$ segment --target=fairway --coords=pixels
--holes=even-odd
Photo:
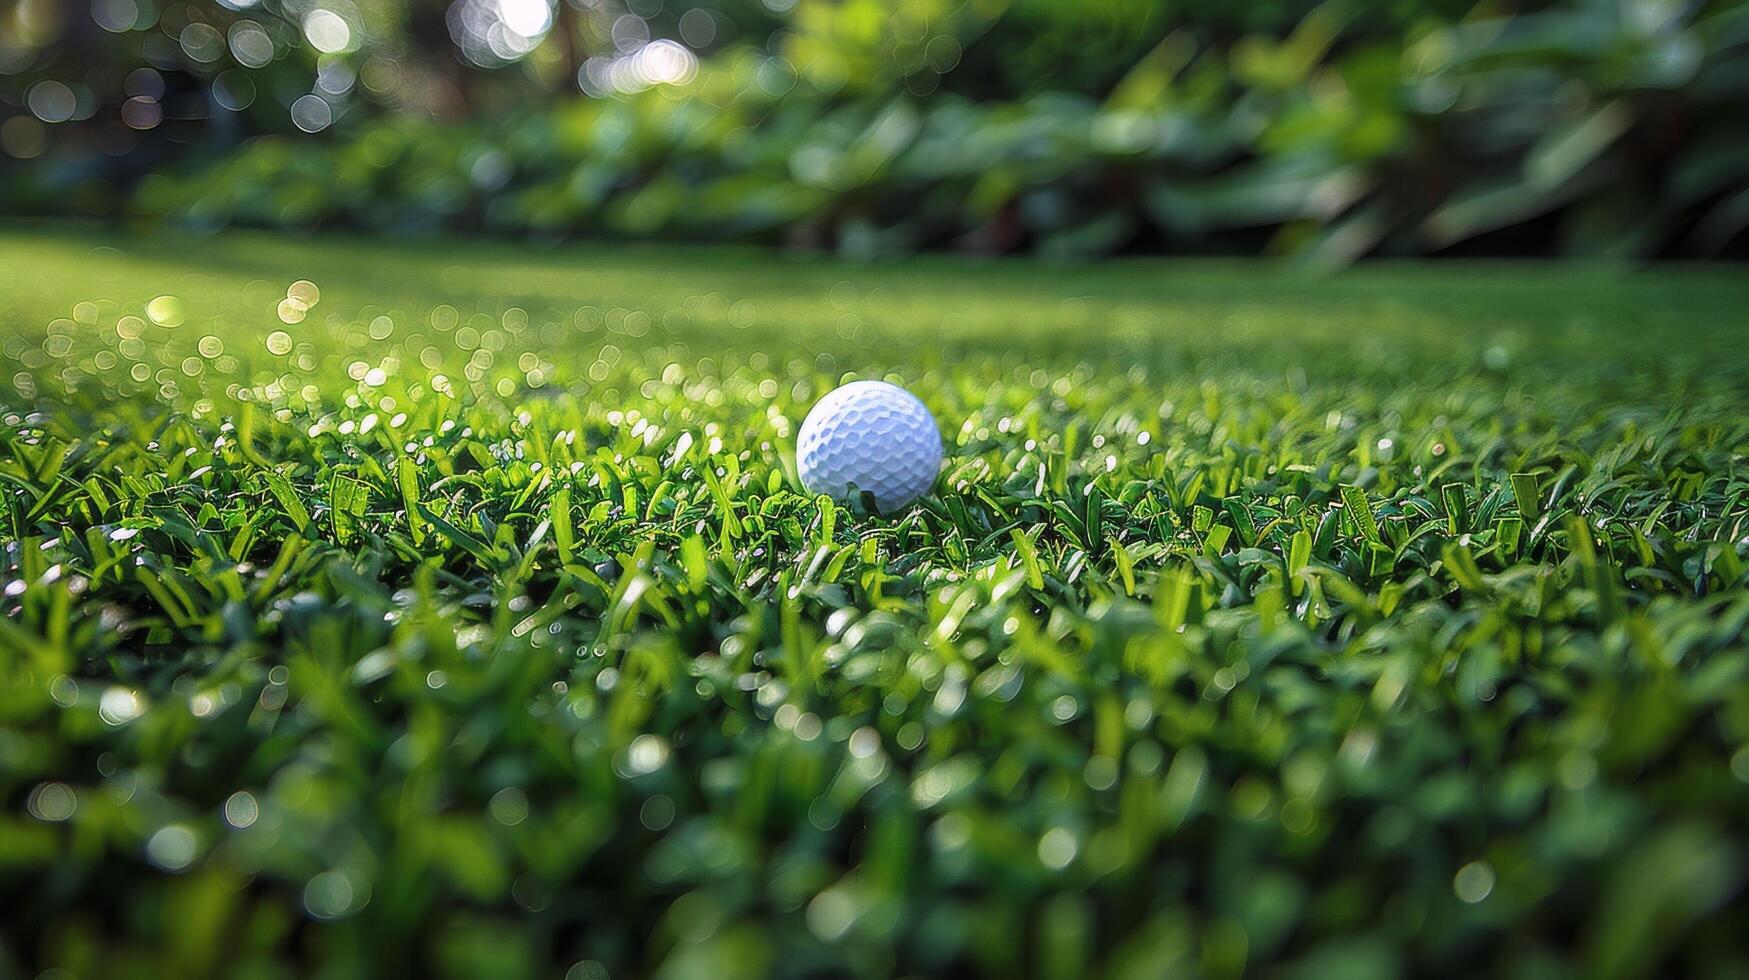
[[[1326,275],[1258,260],[1126,259],[1081,265],[929,256],[871,265],[730,246],[493,244],[245,234],[137,238],[48,223],[0,231],[0,895],[9,909],[0,956],[89,976],[877,977],[1741,975],[1749,849],[1749,282],[1738,268],[1381,261]],[[939,421],[946,459],[932,494],[891,517],[806,495],[796,477],[795,434],[812,403],[845,380],[885,378],[916,393]]]

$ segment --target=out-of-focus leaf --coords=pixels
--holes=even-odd
[[[1547,192],[1571,180],[1595,160],[1612,143],[1626,132],[1634,122],[1632,111],[1623,103],[1618,101],[1608,103],[1578,119],[1551,131],[1531,149],[1523,168],[1528,189]]]

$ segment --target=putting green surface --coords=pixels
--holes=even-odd
[[[122,235],[48,225],[0,231],[0,895],[0,974],[339,976],[1091,976],[1729,975],[1746,971],[1749,781],[1749,284],[1736,269],[1387,262],[1324,277],[1251,261],[1130,261],[1077,266],[930,258],[872,267],[740,249]],[[887,377],[917,392],[941,422],[948,458],[934,492],[907,513],[881,516],[806,496],[794,481],[794,433],[812,400],[851,377]]]

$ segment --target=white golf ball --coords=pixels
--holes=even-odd
[[[823,493],[841,501],[849,500],[853,490],[870,492],[881,512],[896,512],[928,492],[936,478],[942,458],[942,444],[935,420],[920,400],[900,387],[881,381],[854,381],[829,392],[812,407],[798,432],[797,457],[800,479],[810,493]]]

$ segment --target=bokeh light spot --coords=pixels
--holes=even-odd
[[[352,914],[364,906],[369,894],[345,872],[340,870],[328,870],[313,876],[306,884],[304,892],[304,903],[307,910],[312,916],[322,919],[336,919]]]
[[[198,854],[199,842],[192,830],[180,824],[170,824],[161,828],[150,837],[146,845],[146,856],[151,863],[162,870],[175,873],[186,870],[194,861]]]
[[[103,29],[112,33],[122,33],[133,30],[138,24],[140,13],[136,0],[95,0],[91,8],[93,20]]]
[[[232,794],[226,801],[224,808],[226,822],[236,829],[245,829],[253,825],[259,817],[260,811],[259,803],[251,793],[241,790]]]
[[[1479,903],[1488,897],[1494,888],[1496,877],[1492,866],[1483,860],[1467,864],[1458,871],[1454,878],[1453,885],[1454,892],[1461,901],[1471,904]]]
[[[32,85],[27,94],[26,101],[31,112],[40,120],[47,123],[59,123],[71,120],[78,107],[78,98],[69,86],[57,80],[45,80]]]
[[[125,125],[136,130],[151,130],[161,123],[163,114],[161,108],[155,99],[143,96],[137,96],[127,100],[121,107],[121,117]]]
[[[328,102],[319,96],[312,94],[307,94],[297,99],[291,106],[290,114],[293,122],[300,130],[309,133],[321,132],[333,123],[333,111]]]
[[[273,60],[275,49],[271,36],[260,26],[249,19],[238,22],[231,27],[229,35],[229,46],[234,57],[240,65],[250,68],[262,68]]]
[[[181,302],[177,297],[170,295],[161,295],[147,303],[146,312],[151,322],[162,327],[177,327],[183,323],[184,312]]]
[[[41,155],[47,147],[47,129],[39,120],[31,116],[17,116],[0,125],[0,150],[17,159],[30,159]]]
[[[302,26],[306,38],[312,47],[323,54],[336,54],[345,52],[350,48],[353,40],[351,26],[340,15],[326,8],[318,8],[309,12],[303,19]]]
[[[37,786],[31,793],[27,801],[27,812],[36,819],[48,822],[62,822],[72,817],[77,807],[77,795],[71,787],[62,782],[46,782]]]
[[[183,51],[191,60],[203,64],[211,64],[223,57],[227,48],[224,37],[213,26],[199,22],[188,24],[177,38]]]

